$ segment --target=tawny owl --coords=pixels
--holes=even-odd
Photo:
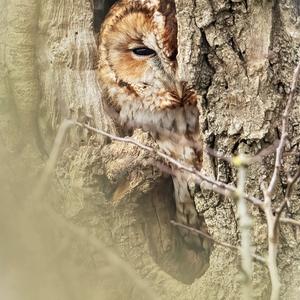
[[[100,84],[107,96],[107,106],[117,114],[121,124],[149,131],[153,134],[159,147],[168,154],[186,163],[193,164],[198,170],[201,166],[201,153],[195,145],[201,143],[198,124],[199,120],[199,112],[196,105],[197,101],[196,93],[177,77],[177,27],[174,2],[161,0],[121,0],[112,7],[104,22],[100,33],[99,62],[98,71]],[[188,177],[175,169],[173,177],[175,196],[177,221],[193,227],[199,228],[203,227],[203,220],[196,211],[193,198],[188,187]],[[196,244],[200,251],[203,246],[201,239],[191,235],[187,232],[182,232],[189,244]]]

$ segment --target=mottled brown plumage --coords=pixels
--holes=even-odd
[[[167,153],[185,163],[193,164],[196,168],[201,169],[201,153],[198,147],[202,145],[199,130],[199,114],[196,93],[189,87],[187,83],[180,80],[177,73],[177,25],[175,13],[175,5],[173,1],[146,0],[142,1],[128,0],[122,0],[112,7],[102,26],[100,37],[98,74],[100,83],[107,100],[107,106],[117,114],[121,124],[135,128],[140,128],[152,132],[156,139],[157,144]],[[203,226],[203,221],[196,211],[193,197],[190,193],[188,186],[189,177],[174,169],[173,181],[175,193],[177,221],[198,228]],[[189,233],[183,232],[189,243],[202,247],[202,241],[197,237],[191,237]]]

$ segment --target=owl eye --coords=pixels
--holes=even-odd
[[[142,56],[151,56],[156,55],[156,52],[153,50],[149,48],[145,47],[140,47],[132,49],[132,51],[135,55]]]

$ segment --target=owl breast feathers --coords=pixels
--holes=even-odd
[[[100,83],[110,108],[117,112],[121,123],[131,127],[154,131],[166,130],[182,134],[193,133],[196,129],[198,122],[198,110],[196,106],[197,98],[193,90],[184,82],[178,78],[177,69],[177,27],[175,5],[173,1],[145,0],[140,1],[130,0],[121,0],[114,5],[103,23],[100,34],[99,59],[98,74]]]

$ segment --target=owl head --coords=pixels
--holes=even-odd
[[[179,80],[177,72],[177,26],[175,6],[174,1],[158,0],[121,0],[112,7],[103,24],[100,32],[99,55],[98,75],[101,86],[108,99],[108,105],[118,113],[120,122],[129,126],[142,128],[146,130],[170,130],[178,133],[193,132],[197,125],[198,111],[196,107],[196,94],[186,83]]]

